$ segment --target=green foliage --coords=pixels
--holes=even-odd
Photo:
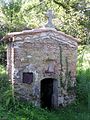
[[[26,28],[30,28],[29,29],[40,27],[44,25],[46,20],[45,16],[44,18],[44,13],[48,10],[46,9],[50,9],[54,10],[56,18],[53,21],[56,26],[57,29],[62,31],[75,37],[79,38],[82,44],[89,44],[90,42],[90,11],[87,9],[90,7],[89,0],[51,0],[21,0],[9,0],[9,3],[6,2],[6,0],[1,0],[0,3],[0,40],[6,33],[14,31],[20,31]],[[77,74],[77,101],[72,105],[65,108],[62,108],[55,111],[51,111],[45,110],[38,108],[33,107],[31,104],[24,102],[15,100],[12,95],[12,87],[10,81],[8,81],[8,79],[6,71],[3,66],[0,66],[0,115],[0,119],[3,120],[55,120],[90,120],[90,115],[88,111],[87,106],[90,108],[89,103],[90,105],[90,96],[88,84],[90,81],[90,47],[89,47],[84,46],[79,48],[78,53],[79,53],[78,57]],[[0,65],[1,63],[2,65],[5,60],[6,48],[4,44],[0,44]]]
[[[1,0],[0,3],[1,3],[0,8],[0,14],[1,12],[0,21],[0,34],[3,35],[8,32],[15,31],[20,31],[24,29],[30,29],[40,27],[44,25],[45,25],[46,20],[45,15],[44,13],[49,9],[50,9],[54,10],[55,14],[55,19],[52,21],[54,22],[57,29],[62,31],[75,37],[79,38],[82,44],[90,43],[89,41],[90,35],[89,36],[90,26],[90,13],[89,9],[90,5],[89,0],[51,0],[29,0],[9,0],[9,2],[6,2],[6,0]]]
[[[10,91],[10,84],[8,80],[8,77],[6,71],[2,65],[0,65],[0,94],[1,92],[0,97],[0,103],[1,101],[3,106],[5,102],[6,106],[8,105],[9,99],[11,99],[10,94],[12,93],[8,91]]]
[[[88,85],[90,81],[90,56],[89,58],[90,54],[90,46],[81,46],[78,51],[79,51],[78,54],[79,52],[78,58],[77,73],[77,97],[80,102],[86,102],[84,103],[88,104],[88,96],[89,92]]]
[[[1,43],[0,46],[0,64],[5,65],[6,65],[6,44],[5,43]]]
[[[77,97],[80,102],[85,102],[87,105],[88,101],[88,91],[89,93],[88,88],[88,84],[90,80],[90,69],[86,69],[88,70],[82,70],[78,73],[77,80],[78,84],[77,85]]]
[[[0,6],[2,16],[1,17],[0,19],[2,23],[2,26],[5,26],[5,29],[4,29],[7,34],[7,32],[20,31],[24,26],[24,20],[21,13],[22,4],[22,0],[9,0],[7,3],[5,0],[1,0],[0,4],[1,2],[1,8]]]

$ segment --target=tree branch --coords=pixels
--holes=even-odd
[[[57,4],[58,4],[58,5],[63,7],[63,8],[67,10],[67,6],[64,4],[55,0],[52,1]]]

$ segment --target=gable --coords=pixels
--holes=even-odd
[[[40,29],[28,30],[20,32],[16,32],[10,33],[3,38],[3,40],[7,41],[11,41],[13,38],[13,41],[17,41],[30,42],[35,42],[39,41],[42,42],[43,40],[43,42],[48,40],[48,42],[52,41],[53,40],[58,42],[62,44],[65,44],[77,46],[77,44],[78,40],[75,38],[73,38],[73,37],[62,32],[58,31],[54,29],[48,28],[42,28]]]

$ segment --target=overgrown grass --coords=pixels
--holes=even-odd
[[[80,52],[78,57],[77,74],[77,99],[73,104],[68,106],[64,108],[58,108],[60,109],[50,111],[39,108],[34,107],[34,106],[29,103],[21,101],[13,101],[11,89],[10,82],[8,82],[7,74],[6,71],[3,66],[0,66],[0,120],[90,120],[90,102],[89,104],[90,98],[90,89],[89,85],[90,81],[90,56],[88,59],[88,57],[90,54],[89,49],[86,48],[85,50],[79,51]],[[80,49],[82,49],[81,47]]]

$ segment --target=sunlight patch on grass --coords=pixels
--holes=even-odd
[[[84,54],[83,59],[83,64],[82,64],[84,69],[86,69],[90,68],[90,51],[86,51]]]
[[[4,68],[1,64],[0,67],[0,74],[3,75],[1,74],[6,74],[7,73],[5,67]]]
[[[80,70],[81,69],[85,70],[90,69],[90,46],[89,45],[87,46],[83,46],[85,47],[84,50],[82,46],[79,46],[79,52],[77,65],[78,67],[76,68]]]

